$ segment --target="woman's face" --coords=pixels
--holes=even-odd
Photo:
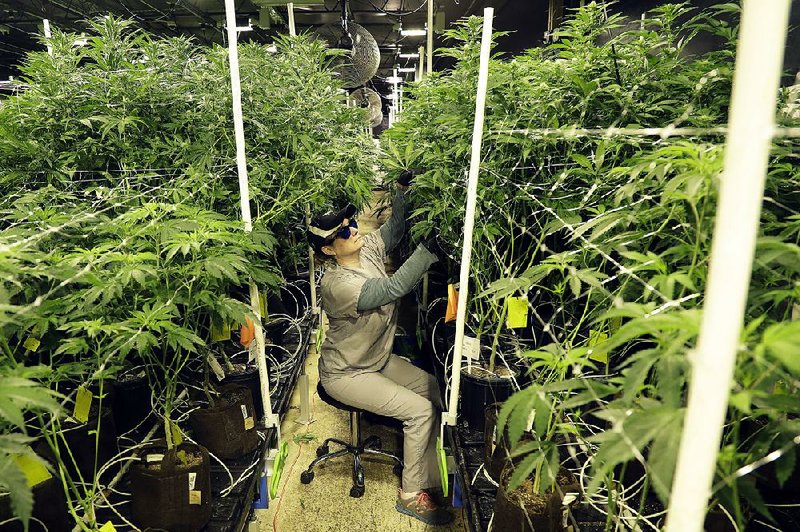
[[[357,256],[363,246],[363,237],[359,233],[358,229],[350,227],[350,237],[346,239],[339,237],[335,238],[330,245],[322,247],[322,251],[328,255],[334,256],[338,260],[346,259],[355,256]],[[350,224],[350,219],[344,219],[342,223],[341,227],[346,227]]]

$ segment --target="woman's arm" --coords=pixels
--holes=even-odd
[[[389,278],[374,278],[366,280],[360,291],[357,303],[357,311],[362,312],[374,309],[398,299],[410,292],[430,266],[438,260],[436,256],[430,253],[423,245],[419,245],[409,259]]]
[[[392,215],[379,229],[382,238],[387,252],[391,252],[399,243],[404,235],[406,222],[406,208],[404,192],[400,188],[396,188],[393,193],[392,200]]]

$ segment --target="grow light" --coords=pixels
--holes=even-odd
[[[399,54],[400,59],[401,58],[411,59],[414,58],[419,58],[419,53],[403,53]]]
[[[403,79],[398,76],[392,76],[385,78],[385,81],[390,84],[398,84],[402,83]]]
[[[403,36],[411,37],[416,36],[423,36],[427,35],[427,30],[425,29],[410,29],[406,30],[401,28],[400,33]]]
[[[398,68],[398,72],[405,73],[411,73],[416,72],[417,69],[413,67],[401,67],[403,68]]]

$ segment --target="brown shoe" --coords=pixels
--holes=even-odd
[[[438,506],[431,497],[428,492],[423,490],[419,492],[415,498],[405,499],[399,495],[396,504],[396,509],[400,512],[410,516],[432,526],[441,526],[449,524],[453,518],[450,512]]]

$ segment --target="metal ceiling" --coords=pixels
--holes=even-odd
[[[85,30],[85,19],[109,13],[135,20],[145,30],[162,35],[186,34],[194,36],[200,44],[224,43],[224,0],[0,0],[0,81],[16,74],[18,65],[27,51],[42,48],[36,37],[42,33],[42,19],[49,19],[52,26],[78,32]],[[578,6],[582,0],[429,0],[434,2],[435,48],[443,45],[440,31],[462,17],[481,13],[483,7],[495,7],[495,29],[513,33],[501,39],[497,50],[501,52],[516,52],[541,44],[547,28],[549,12],[563,13],[565,9]],[[393,66],[415,66],[418,59],[400,59],[397,54],[401,52],[414,52],[426,41],[425,37],[404,37],[399,34],[400,23],[404,29],[424,28],[427,17],[427,0],[349,0],[349,9],[353,20],[371,32],[380,47],[381,63],[377,74],[379,78],[391,75]],[[253,31],[241,33],[241,40],[271,41],[274,35],[288,32],[286,0],[236,0],[239,26],[252,25]],[[299,32],[308,31],[325,24],[340,20],[343,0],[295,0],[295,20]],[[664,3],[678,3],[684,0],[603,0],[609,3],[610,9],[637,18],[643,11]],[[787,69],[796,72],[800,62],[800,49],[797,30],[790,34],[787,49]],[[794,28],[800,21],[800,0],[793,0],[792,24]],[[723,0],[691,0],[692,6],[705,7]],[[446,57],[434,60],[435,71],[448,66]]]
[[[0,80],[13,74],[26,51],[40,48],[35,36],[42,33],[42,19],[48,19],[53,27],[79,32],[85,31],[85,19],[109,13],[136,20],[143,29],[159,35],[193,35],[201,44],[224,43],[224,0],[52,0],[0,0]],[[389,76],[400,52],[416,52],[426,37],[404,37],[399,34],[400,24],[404,29],[424,28],[427,18],[426,0],[349,0],[349,10],[353,20],[371,32],[381,48],[382,60],[378,76]],[[242,39],[269,42],[274,34],[287,32],[287,12],[285,0],[237,0],[236,5],[239,26],[252,25],[253,31],[241,34]],[[343,0],[295,0],[295,19],[298,33],[329,23],[340,21]],[[490,2],[475,0],[430,0],[435,2],[435,27],[440,29],[465,15],[480,11],[485,3],[502,6],[515,1],[505,0]],[[520,3],[545,3],[549,0],[516,0]],[[440,36],[436,35],[436,46],[441,44]]]

